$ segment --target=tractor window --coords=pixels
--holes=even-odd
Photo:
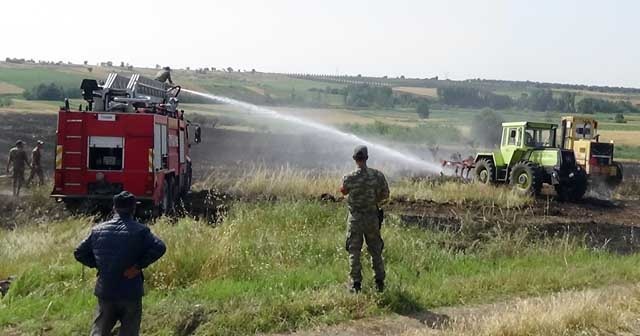
[[[576,132],[577,138],[581,138],[590,139],[592,138],[592,127],[591,123],[587,123],[580,125],[576,127]]]
[[[510,128],[509,131],[508,144],[511,145],[519,145],[520,141],[521,143],[520,138],[521,138],[519,129],[515,128]]]
[[[90,170],[123,170],[123,153],[124,155],[123,147],[124,139],[121,137],[109,137],[94,136],[89,137],[88,164]]]
[[[526,129],[525,132],[525,145],[532,147],[551,147],[555,146],[555,130],[547,129]]]

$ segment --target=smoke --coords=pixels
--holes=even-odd
[[[268,118],[273,120],[285,122],[293,126],[297,126],[314,131],[319,134],[353,145],[366,145],[369,149],[370,156],[381,157],[415,171],[434,174],[442,172],[439,164],[423,160],[414,155],[402,152],[384,145],[370,141],[349,133],[344,132],[329,126],[313,121],[295,116],[282,114],[276,111],[244,102],[229,98],[190,90],[182,89],[189,93],[227,104],[229,104],[254,113],[258,116]]]

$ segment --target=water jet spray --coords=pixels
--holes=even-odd
[[[349,133],[344,132],[332,127],[314,121],[299,117],[283,114],[273,110],[237,100],[226,97],[195,91],[187,89],[182,89],[186,92],[223,103],[239,107],[240,108],[269,118],[283,121],[301,126],[330,135],[334,136],[351,143],[354,145],[365,145],[369,147],[370,151],[375,151],[380,155],[400,161],[415,169],[434,174],[439,174],[441,171],[441,166],[435,163],[426,161],[419,158],[414,155],[398,151],[387,146],[370,141]]]

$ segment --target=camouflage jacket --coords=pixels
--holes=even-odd
[[[173,84],[172,77],[171,79],[171,74],[169,70],[160,70],[156,75],[155,80],[159,81],[163,83],[167,81],[171,84]]]
[[[365,167],[359,168],[355,171],[343,177],[342,185],[342,189],[344,193],[348,194],[348,208],[351,213],[373,211],[377,209],[378,205],[389,197],[389,188],[385,176],[379,171],[372,168]]]
[[[12,147],[9,153],[9,162],[14,165],[13,166],[14,171],[24,171],[26,166],[29,166],[29,162],[28,160],[27,153],[23,150],[16,148],[18,147]]]

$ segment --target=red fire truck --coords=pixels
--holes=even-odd
[[[82,82],[83,97],[87,103],[84,109],[82,105],[76,110],[71,109],[67,100],[58,115],[54,186],[51,196],[70,205],[109,203],[113,195],[125,190],[134,194],[143,204],[143,208],[158,213],[170,211],[177,200],[190,190],[192,179],[192,163],[189,155],[191,132],[195,143],[200,143],[200,127],[190,124],[184,117],[184,111],[177,108],[180,87],[170,87],[165,84],[136,74],[130,75],[111,73],[101,86],[96,80],[86,79]]]

